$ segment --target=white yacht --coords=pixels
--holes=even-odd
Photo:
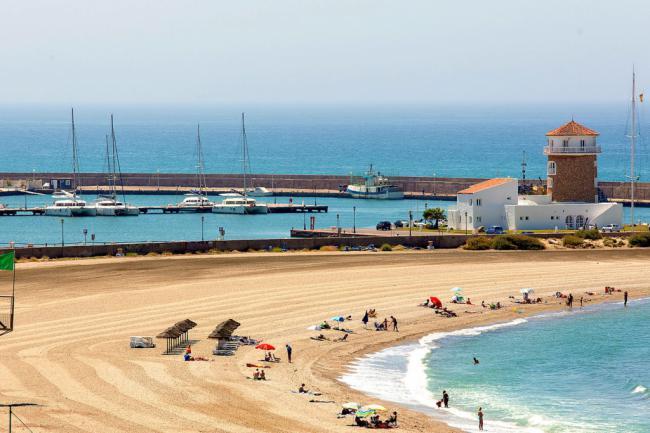
[[[271,196],[274,194],[266,188],[264,187],[256,187],[254,188],[249,188],[247,191],[247,196],[256,197],[266,197]]]
[[[96,209],[96,214],[99,216],[136,216],[140,214],[139,207],[118,201],[113,197],[100,197],[93,202],[93,205]]]
[[[188,193],[181,203],[179,203],[178,206],[181,212],[197,212],[212,207],[215,203],[209,200],[207,196],[197,193]]]
[[[389,184],[389,179],[377,172],[375,173],[371,164],[368,171],[363,177],[364,181],[361,183],[356,183],[348,185],[346,191],[352,198],[375,199],[404,199],[404,193],[398,186]]]
[[[76,132],[74,118],[74,109],[71,109],[71,127],[72,149],[73,175],[73,179],[72,186],[74,189],[72,193],[62,190],[53,194],[54,202],[52,205],[46,206],[44,214],[48,216],[66,217],[91,216],[96,216],[96,208],[88,205],[86,201],[77,197],[77,190],[80,186],[79,167]]]
[[[65,191],[61,191],[63,192],[53,195],[55,200],[53,204],[45,207],[45,216],[69,217],[92,216],[96,216],[97,212],[95,207],[89,206],[85,200],[77,198],[75,194],[72,194]]]
[[[265,204],[257,203],[255,199],[244,196],[226,194],[224,200],[219,204],[215,204],[212,208],[212,213],[229,214],[238,214],[242,215],[259,214],[264,214],[268,213],[268,206]]]
[[[106,137],[106,158],[108,194],[104,195],[99,195],[93,203],[98,216],[137,216],[140,212],[139,208],[133,205],[126,203],[125,198],[120,164],[114,127],[113,116],[111,113],[110,118],[111,129],[110,144],[108,134]],[[121,191],[123,201],[118,201],[117,196],[119,191]]]

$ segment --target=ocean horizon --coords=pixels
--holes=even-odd
[[[627,100],[618,103],[580,104],[557,103],[531,104],[428,105],[408,104],[366,105],[325,105],[255,104],[163,106],[159,105],[76,105],[75,113],[81,171],[100,172],[104,169],[105,136],[109,131],[109,114],[114,113],[121,166],[124,172],[191,173],[195,171],[195,154],[196,127],[200,122],[206,173],[237,173],[241,171],[240,140],[241,112],[246,112],[246,123],[252,172],[273,174],[360,174],[371,164],[388,176],[484,177],[508,176],[520,177],[523,153],[526,152],[527,178],[534,179],[547,176],[544,152],[545,133],[573,119],[600,132],[599,180],[624,181],[629,173],[628,113]],[[38,172],[71,171],[70,107],[62,105],[39,106],[25,104],[16,106],[0,105],[0,143],[4,156],[0,171]],[[643,135],[648,125],[641,110],[640,122],[641,136],[637,152],[637,170],[643,181],[648,179],[648,147]]]

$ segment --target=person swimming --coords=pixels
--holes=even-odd
[[[473,364],[476,365],[480,364],[479,360],[475,357],[473,357]]]

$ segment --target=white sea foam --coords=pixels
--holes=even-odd
[[[410,405],[453,426],[466,431],[475,431],[477,422],[476,414],[454,408],[437,408],[436,403],[437,399],[427,387],[427,381],[425,361],[428,355],[439,346],[439,341],[448,337],[461,336],[475,336],[483,333],[526,323],[527,319],[517,319],[509,322],[445,332],[433,333],[421,338],[417,344],[392,347],[359,359],[350,365],[350,372],[339,379],[354,388],[381,399],[398,403]],[[540,416],[530,418],[531,427],[523,427],[511,423],[489,420],[489,430],[494,433],[543,433],[541,429],[535,426],[546,425],[547,421]]]
[[[647,387],[646,387],[642,385],[637,385],[632,391],[633,394],[643,394],[647,392],[648,391]]]

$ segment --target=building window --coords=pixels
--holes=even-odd
[[[583,138],[581,141],[580,139],[580,144],[581,148],[584,148],[585,146],[585,141]]]
[[[553,188],[553,178],[549,177],[547,180],[547,188]]]
[[[521,222],[523,219],[524,218],[520,216],[519,218]]]
[[[568,147],[569,140],[563,140],[563,147]]]
[[[550,175],[556,175],[556,162],[554,161],[548,161],[547,166],[547,174]]]
[[[469,199],[469,206],[473,206],[472,205],[473,200],[471,199]]]
[[[573,217],[570,215],[568,215],[565,219],[565,223],[567,228],[572,229],[574,228],[574,224]]]
[[[476,199],[476,206],[481,206],[481,199]]]
[[[476,218],[476,222],[480,223],[482,221],[482,217],[478,216]]]
[[[469,216],[469,223],[472,223],[472,216]]]
[[[525,220],[529,220],[529,217],[527,216],[526,215]]]
[[[582,215],[578,215],[577,217],[576,215],[575,224],[576,228],[582,228],[584,225],[584,218]]]

